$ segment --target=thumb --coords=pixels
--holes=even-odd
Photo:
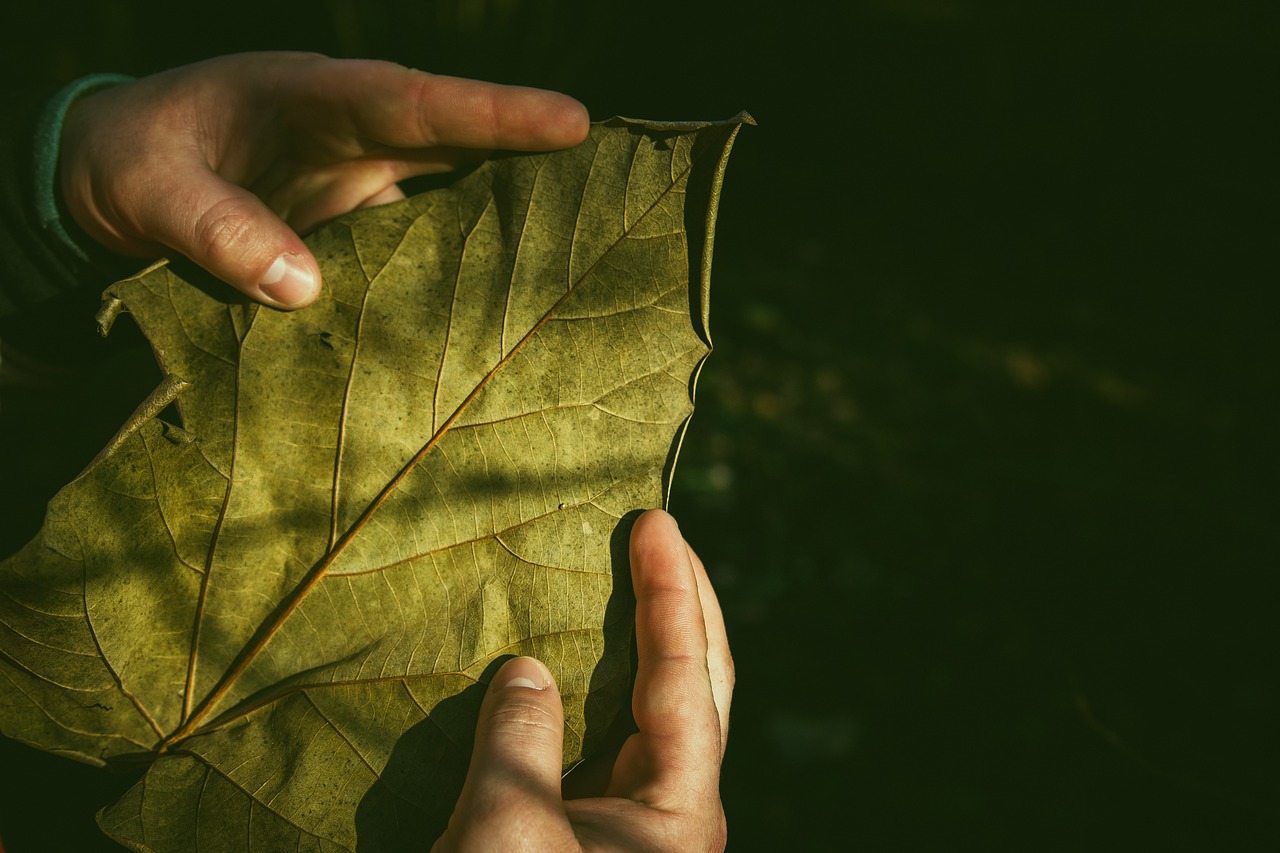
[[[177,251],[253,299],[278,308],[295,309],[312,303],[320,291],[320,275],[318,265],[297,234],[253,193],[229,183],[207,168],[182,171],[182,184],[154,194],[153,201],[136,215],[148,237]]]
[[[498,814],[522,813],[530,817],[550,818],[555,812],[564,824],[561,790],[563,727],[563,709],[557,687],[546,667],[533,657],[517,657],[505,663],[495,675],[481,707],[470,767],[450,829],[455,830],[454,823],[475,821],[473,831],[485,826],[494,830],[493,818]]]

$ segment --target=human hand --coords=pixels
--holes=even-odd
[[[381,61],[332,59],[318,55],[280,52],[226,56],[171,70],[84,96],[73,105],[64,122],[60,158],[60,189],[71,216],[89,236],[115,253],[154,258],[176,250],[255,300],[284,309],[308,305],[319,292],[320,274],[315,261],[298,236],[345,212],[404,198],[395,183],[408,177],[451,170],[483,158],[495,149],[546,151],[575,145],[585,138],[589,121],[584,107],[570,97],[553,92],[433,75]]]
[[[727,835],[718,786],[734,677],[722,614],[702,563],[684,541],[673,518],[658,509],[641,515],[631,533],[630,556],[636,601],[637,677],[631,708],[639,731],[623,743],[602,796],[565,800],[561,785],[563,711],[556,685],[544,665],[532,658],[514,658],[496,672],[481,708],[470,770],[446,832],[436,843],[432,853],[468,853],[472,851],[584,851],[588,850],[723,851]]]

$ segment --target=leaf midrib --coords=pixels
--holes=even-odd
[[[595,271],[606,258],[629,238],[631,234],[690,174],[696,161],[691,155],[689,162],[638,218],[629,226],[624,225],[622,233],[606,247],[591,265],[539,319],[521,339],[489,371],[424,445],[383,488],[352,526],[312,570],[304,576],[293,594],[274,611],[274,616],[262,624],[211,692],[185,719],[182,725],[162,743],[159,752],[164,754],[175,744],[194,734],[200,723],[227,693],[305,597],[326,574],[329,568],[402,482],[436,446],[471,403],[488,385],[492,379],[542,328]],[[216,549],[216,537],[211,544],[210,554]],[[229,483],[228,496],[233,487]]]

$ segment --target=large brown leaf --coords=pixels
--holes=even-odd
[[[706,320],[713,224],[724,163],[743,116],[725,123],[661,125],[615,120],[593,128],[587,143],[566,152],[492,160],[453,187],[340,219],[309,238],[327,282],[319,302],[295,314],[227,302],[223,288],[191,285],[164,263],[110,288],[101,319],[107,328],[121,310],[132,314],[152,343],[167,379],[92,464],[54,499],[39,537],[0,566],[0,725],[8,736],[94,763],[149,761],[143,780],[99,817],[104,830],[136,850],[425,849],[447,816],[465,771],[477,702],[487,676],[507,655],[534,654],[550,664],[564,695],[567,716],[566,765],[589,753],[627,694],[630,608],[623,543],[634,511],[660,504],[692,403],[693,380],[709,348]],[[181,427],[156,416],[176,399]]]

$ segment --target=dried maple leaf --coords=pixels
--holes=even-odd
[[[451,187],[339,219],[308,239],[326,278],[320,301],[293,314],[225,301],[224,289],[193,286],[164,263],[108,289],[103,327],[127,310],[151,341],[167,379],[90,466],[51,502],[41,534],[0,569],[0,728],[25,742],[95,763],[146,760],[142,781],[98,818],[109,835],[137,850],[388,849],[427,843],[444,824],[465,772],[481,683],[505,656],[530,653],[550,664],[566,700],[566,763],[586,753],[626,698],[631,611],[622,556],[629,514],[664,502],[667,478],[692,408],[693,380],[709,349],[706,317],[713,227],[720,182],[740,118],[716,124],[646,124],[617,119],[594,127],[586,144],[564,152],[493,160]],[[181,427],[156,417],[176,400]]]

